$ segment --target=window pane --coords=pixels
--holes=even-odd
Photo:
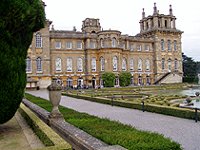
[[[55,62],[56,67],[56,71],[61,71],[62,70],[62,66],[61,62],[62,64],[61,58],[57,58]]]
[[[67,58],[67,72],[72,72],[72,58]]]
[[[36,35],[36,48],[41,48],[42,46],[42,38],[40,34],[38,32]]]

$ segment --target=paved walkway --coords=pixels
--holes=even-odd
[[[1,124],[0,127],[0,150],[29,150],[39,148],[43,148],[44,146],[39,139],[33,132],[31,128],[28,126],[26,122],[21,115],[17,112],[13,118],[4,124]]]
[[[138,110],[119,107],[101,104],[93,102],[86,101],[73,98],[64,96],[62,96],[61,103],[61,105],[68,107],[80,112],[84,112],[93,115],[98,116],[104,118],[108,118],[111,120],[116,120],[121,122],[125,124],[128,124],[139,129],[148,131],[155,132],[162,134],[166,137],[168,137],[177,142],[180,143],[185,150],[200,150],[200,122],[197,123],[193,120],[184,119],[170,116],[147,112],[143,112]],[[48,99],[48,91],[44,90],[40,90],[42,91],[27,91],[32,94],[43,98]]]

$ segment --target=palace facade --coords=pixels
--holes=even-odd
[[[136,36],[123,35],[119,30],[102,30],[99,19],[91,18],[86,18],[82,23],[82,31],[77,31],[75,27],[72,31],[56,30],[51,25],[51,21],[47,20],[45,28],[42,29],[34,34],[32,43],[28,51],[28,55],[26,61],[27,66],[26,70],[28,83],[27,87],[31,87],[31,82],[36,83],[41,88],[45,88],[50,84],[53,77],[56,77],[63,87],[94,87],[104,86],[101,77],[104,72],[113,72],[116,76],[115,82],[117,87],[119,85],[119,81],[118,77],[120,73],[126,71],[132,73],[131,85],[146,85],[166,83],[182,83],[182,58],[181,37],[182,31],[176,29],[176,19],[170,6],[168,15],[160,14],[154,2],[153,14],[146,17],[143,8],[142,17],[140,21],[140,31]]]

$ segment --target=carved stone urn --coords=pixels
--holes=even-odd
[[[50,84],[47,88],[49,92],[49,98],[51,103],[53,107],[51,112],[49,116],[49,118],[57,119],[62,118],[63,118],[63,116],[60,112],[58,107],[61,99],[61,92],[62,88],[61,85],[60,85],[55,81],[58,79],[54,78],[52,80],[51,86]]]

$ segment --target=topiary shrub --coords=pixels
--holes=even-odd
[[[120,82],[119,81],[121,87],[122,85],[124,87],[130,85],[131,77],[131,73],[129,72],[121,72],[119,76],[119,80]]]
[[[4,123],[11,119],[14,115],[19,106],[20,103],[23,97],[25,87],[26,83],[26,77],[25,66],[26,68],[25,60],[27,55],[27,51],[32,41],[33,32],[35,32],[43,27],[44,27],[45,17],[44,9],[41,0],[2,0],[0,7],[0,15],[1,13],[0,22],[0,79],[1,77],[0,84],[0,124]]]
[[[102,74],[102,78],[104,82],[104,86],[107,87],[114,87],[115,81],[114,83],[115,79],[115,74],[111,72],[106,72]]]

